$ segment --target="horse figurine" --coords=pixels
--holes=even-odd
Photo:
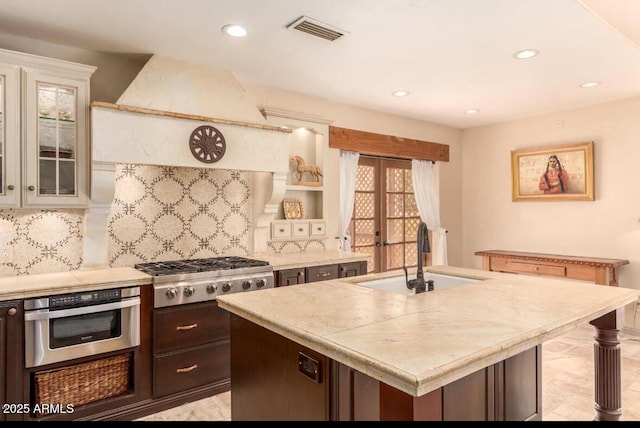
[[[322,171],[318,166],[312,165],[306,165],[302,157],[296,155],[291,158],[291,162],[297,164],[296,175],[298,182],[301,182],[302,174],[306,172],[311,174],[313,178],[313,181],[318,182],[320,181],[320,177],[323,177]]]

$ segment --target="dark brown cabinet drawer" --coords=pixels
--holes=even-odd
[[[275,277],[276,287],[293,285],[305,283],[305,268],[294,268],[292,269],[287,269],[278,271],[275,273]]]
[[[157,309],[154,312],[153,330],[154,334],[154,354],[177,350],[181,350],[186,348],[220,340],[225,340],[229,338],[230,324],[229,312],[219,309],[216,302],[207,302]]]
[[[162,396],[230,378],[230,341],[223,341],[218,343],[192,348],[187,351],[166,354],[154,358],[154,371],[155,375],[153,389],[154,397]]]
[[[327,280],[334,279],[338,278],[338,264],[333,265],[317,266],[307,268],[307,283]]]
[[[339,264],[339,277],[342,278],[347,277],[358,276],[363,275],[367,273],[367,261],[360,261],[358,262],[343,263]]]
[[[293,285],[332,279],[356,276],[367,274],[367,261],[358,261],[352,262],[328,265],[305,267],[307,268],[295,268],[279,270],[274,272],[275,282],[276,287]]]

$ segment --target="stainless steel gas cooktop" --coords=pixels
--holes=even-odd
[[[154,307],[162,307],[213,300],[219,295],[273,288],[274,283],[272,266],[268,262],[237,256],[222,256],[219,257],[143,263],[135,264],[135,268],[152,276],[154,291]]]

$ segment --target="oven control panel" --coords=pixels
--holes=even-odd
[[[49,297],[49,307],[53,308],[75,306],[86,305],[119,300],[121,299],[121,289],[111,289],[109,290],[100,290],[62,295]]]
[[[45,309],[56,310],[67,308],[88,306],[134,299],[140,297],[140,287],[135,286],[133,287],[95,290],[55,295],[44,297],[24,300],[24,307],[25,311],[29,311]]]

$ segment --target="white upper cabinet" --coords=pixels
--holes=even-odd
[[[88,179],[90,162],[88,114],[89,108],[89,83],[95,67],[4,50],[0,50],[0,78],[2,82],[2,144],[0,205],[7,207],[85,207],[88,203]]]
[[[19,107],[20,103],[20,71],[19,67],[0,64],[0,190],[0,206],[17,207],[20,203],[20,174],[21,170],[18,164],[20,160],[20,111]]]

